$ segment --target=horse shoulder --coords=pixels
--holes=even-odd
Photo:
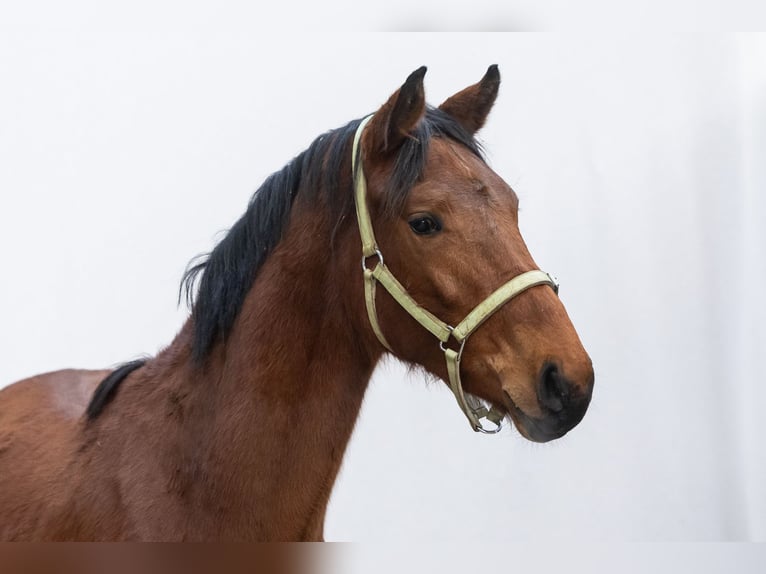
[[[0,515],[5,516],[0,522],[0,539],[22,539],[30,537],[39,538],[44,518],[53,509],[67,503],[71,489],[75,486],[73,476],[67,477],[76,461],[81,439],[80,426],[86,407],[95,388],[110,371],[91,371],[70,369],[43,374],[25,379],[0,390]]]

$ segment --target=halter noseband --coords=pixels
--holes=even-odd
[[[416,302],[386,266],[381,252],[375,240],[367,202],[367,192],[359,145],[364,128],[373,116],[369,115],[361,122],[356,131],[352,151],[352,167],[354,186],[354,195],[358,225],[362,242],[362,267],[364,275],[365,302],[370,323],[375,334],[382,345],[392,353],[391,347],[382,332],[378,321],[376,307],[376,284],[380,283],[408,314],[439,340],[439,346],[445,355],[450,387],[473,430],[487,434],[497,433],[501,429],[504,412],[494,407],[488,409],[475,396],[464,394],[460,376],[460,366],[463,350],[468,337],[488,318],[513,298],[529,288],[539,285],[550,285],[558,294],[558,284],[552,276],[540,270],[531,270],[516,276],[496,290],[480,303],[459,323],[454,327],[442,321]],[[492,429],[485,429],[480,422],[483,417],[497,425]],[[459,346],[457,352],[445,345],[451,337]],[[378,260],[373,269],[367,266],[368,260],[374,257]]]

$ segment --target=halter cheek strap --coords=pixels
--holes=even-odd
[[[549,285],[558,293],[558,283],[548,274],[539,270],[531,270],[516,276],[496,290],[480,303],[456,326],[449,325],[418,304],[409,294],[385,264],[383,256],[375,240],[367,202],[367,188],[361,158],[360,142],[362,131],[373,116],[369,116],[361,122],[356,131],[352,151],[352,166],[356,212],[362,244],[362,265],[366,308],[371,326],[380,343],[388,350],[393,352],[380,327],[376,307],[376,287],[378,282],[411,317],[438,339],[440,347],[445,356],[450,387],[473,430],[493,435],[500,430],[504,412],[494,407],[487,409],[475,396],[464,394],[460,374],[460,367],[464,346],[469,336],[488,318],[514,297],[530,288],[540,285]],[[481,418],[485,418],[495,424],[495,428],[487,429],[482,426]],[[447,346],[451,337],[458,346],[457,351]]]

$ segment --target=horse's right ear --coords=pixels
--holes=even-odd
[[[424,65],[410,74],[405,82],[376,113],[365,131],[364,138],[366,150],[375,153],[387,154],[396,150],[409,135],[425,113],[425,97],[423,81],[427,68]]]

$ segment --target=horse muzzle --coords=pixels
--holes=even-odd
[[[561,437],[571,430],[583,419],[591,400],[594,383],[594,375],[592,367],[589,368],[584,381],[578,384],[566,377],[561,368],[553,362],[546,362],[540,372],[536,386],[537,399],[540,412],[540,416],[531,416],[527,414],[516,405],[509,393],[505,391],[507,409],[516,427],[525,438],[535,442],[547,442]]]

